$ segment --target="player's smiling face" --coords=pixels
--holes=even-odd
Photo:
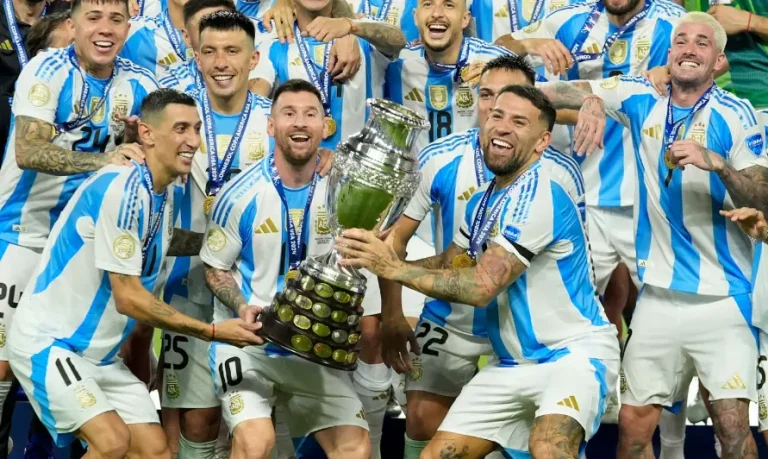
[[[672,80],[679,85],[695,87],[709,82],[713,77],[715,72],[725,64],[725,56],[717,47],[715,43],[715,33],[711,26],[706,24],[690,23],[683,23],[677,29],[669,52],[668,63]]]
[[[427,47],[438,52],[443,51],[457,41],[461,41],[463,34],[463,30],[469,23],[470,15],[465,6],[464,0],[420,0],[414,14],[422,42]]]
[[[506,176],[516,172],[529,163],[534,154],[543,152],[549,142],[550,137],[546,127],[540,119],[541,113],[530,101],[512,93],[505,92],[496,98],[495,104],[491,111],[481,136],[481,146],[483,150],[484,160],[489,170],[498,176]]]
[[[108,77],[116,57],[125,42],[129,29],[127,6],[125,2],[115,1],[98,1],[86,0],[81,3],[68,22],[75,44],[80,63],[87,71],[95,76],[102,78]]]
[[[268,121],[268,134],[274,138],[276,145],[289,163],[300,166],[305,164],[316,157],[319,145],[325,134],[324,114],[321,102],[315,94],[309,92],[302,91],[298,92],[283,92],[272,106],[272,115]]]
[[[494,105],[497,94],[505,87],[509,85],[519,85],[530,86],[524,74],[519,71],[514,71],[502,68],[486,71],[481,77],[479,81],[478,119],[480,130],[484,130],[489,115]]]
[[[151,120],[147,123],[151,130],[151,145],[158,161],[171,177],[176,177],[190,173],[194,154],[199,148],[201,141],[200,133],[201,121],[196,107],[178,104],[169,104],[163,111],[161,116],[156,120]]]
[[[245,31],[239,29],[231,30],[217,30],[206,28],[200,35],[200,49],[198,57],[198,65],[203,75],[208,90],[214,97],[229,97],[247,90],[249,73],[255,66],[258,60],[258,52],[254,51],[254,45]]]

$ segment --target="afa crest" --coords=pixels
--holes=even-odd
[[[167,397],[172,400],[177,399],[180,395],[180,386],[177,378],[175,374],[169,373],[165,378],[165,392]]]
[[[230,411],[232,415],[236,415],[242,412],[245,406],[244,401],[242,397],[239,393],[235,393],[230,397],[229,406]]]
[[[474,101],[474,97],[471,88],[465,85],[459,86],[456,96],[456,103],[459,108],[464,109],[469,109],[473,107]]]

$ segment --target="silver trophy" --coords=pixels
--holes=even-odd
[[[359,228],[381,232],[391,227],[404,211],[421,178],[417,160],[411,149],[418,132],[429,127],[428,121],[411,110],[384,99],[368,99],[371,114],[364,128],[339,145],[329,177],[326,204],[329,228],[335,239],[346,228]],[[286,277],[285,287],[262,313],[259,320],[264,324],[261,333],[265,339],[295,354],[322,365],[345,370],[355,370],[360,346],[360,321],[363,311],[361,306],[366,289],[366,279],[357,269],[339,266],[338,261],[343,257],[333,248],[329,253],[303,261],[298,270],[290,272]]]

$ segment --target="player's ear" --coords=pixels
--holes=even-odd
[[[274,137],[274,123],[273,118],[274,117],[270,116],[267,119],[268,122],[267,127],[267,133],[270,137]]]
[[[186,47],[188,48],[192,48],[191,43],[191,41],[188,33],[185,27],[181,29],[183,37],[184,42]]]
[[[540,137],[537,143],[534,148],[534,150],[537,155],[541,155],[546,149],[550,144],[551,140],[551,133],[545,130]]]
[[[138,123],[138,133],[140,144],[147,146],[153,146],[155,142],[153,133],[151,127],[140,119]]]
[[[469,26],[471,19],[472,19],[471,14],[468,10],[465,9],[465,10],[462,17],[462,30],[467,28]]]
[[[254,49],[251,56],[250,62],[249,69],[252,70],[255,68],[259,61],[260,57],[260,52],[256,49]]]
[[[714,74],[717,75],[721,72],[721,70],[727,67],[728,63],[727,58],[725,54],[721,52],[718,56],[715,63],[714,68]]]

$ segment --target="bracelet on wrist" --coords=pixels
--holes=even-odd
[[[215,323],[210,324],[212,325],[211,336],[211,340],[212,342],[215,341]]]

